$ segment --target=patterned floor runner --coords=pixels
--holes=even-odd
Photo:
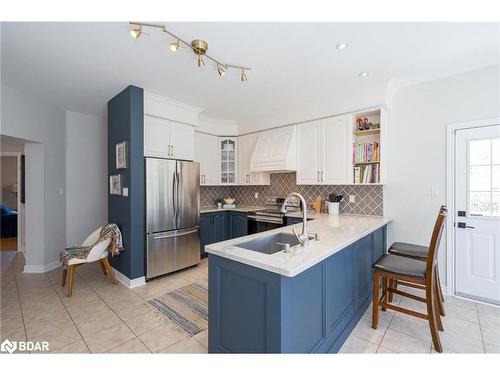
[[[185,330],[192,335],[194,335],[208,328],[208,291],[207,286],[199,283],[194,283],[178,289],[177,289],[166,294],[148,301],[150,304]]]

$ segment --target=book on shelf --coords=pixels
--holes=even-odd
[[[374,164],[370,165],[354,166],[354,183],[380,183],[380,164]]]
[[[353,163],[363,163],[370,162],[379,161],[379,142],[372,142],[368,143],[353,143]]]

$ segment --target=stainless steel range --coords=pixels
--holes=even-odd
[[[286,225],[286,221],[285,214],[281,213],[280,209],[286,197],[266,197],[266,209],[249,213],[247,217],[248,223],[248,234],[252,234],[278,228]],[[293,197],[288,199],[286,207],[287,211],[294,212],[301,211],[300,199]]]

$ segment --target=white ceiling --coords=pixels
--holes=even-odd
[[[64,109],[96,114],[104,113],[107,101],[130,83],[178,101],[204,108],[206,116],[237,121],[258,128],[260,124],[284,118],[300,120],[308,112],[333,114],[344,108],[358,108],[383,102],[385,89],[390,79],[406,82],[423,81],[500,63],[500,24],[456,23],[172,23],[166,23],[168,29],[187,40],[201,38],[208,41],[210,54],[224,62],[251,66],[247,82],[239,82],[239,71],[230,71],[222,78],[217,75],[214,66],[209,63],[202,69],[197,68],[194,54],[188,48],[174,54],[168,48],[171,38],[157,30],[148,31],[152,35],[133,40],[129,35],[129,24],[125,23],[2,23],[2,83],[55,102]],[[338,51],[334,48],[338,42],[348,42],[347,50]],[[363,79],[357,77],[362,70],[371,74]]]

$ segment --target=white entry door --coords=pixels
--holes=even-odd
[[[500,304],[500,125],[493,125],[456,131],[455,188],[455,204],[456,210],[454,219],[456,272],[455,276],[456,294],[493,303]]]

